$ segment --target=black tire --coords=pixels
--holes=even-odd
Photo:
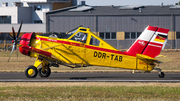
[[[31,78],[35,78],[37,76],[38,72],[36,67],[31,65],[29,66],[25,69],[25,73],[26,77]]]
[[[47,68],[46,68],[44,73],[42,72],[42,68],[41,66],[38,70],[40,78],[41,77],[49,77],[51,73],[51,70],[48,65]]]
[[[165,75],[162,71],[161,74],[157,75],[160,77],[158,78],[164,78]]]

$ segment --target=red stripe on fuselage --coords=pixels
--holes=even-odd
[[[67,44],[75,46],[83,47],[85,45],[83,44],[72,42],[65,41],[59,40],[50,39],[44,38],[36,37],[36,39],[44,41],[53,42],[60,43]]]
[[[125,55],[134,56],[134,55],[127,54],[127,53],[116,50],[107,49],[93,46],[89,45],[85,45],[85,48],[87,48],[101,51],[113,53]],[[35,38],[39,40],[53,42],[66,44],[80,47],[84,47],[84,44],[77,43],[73,42],[64,41],[51,39],[37,37]]]
[[[87,48],[101,51],[113,53],[126,55],[130,55],[123,52],[115,50],[108,49],[97,47],[92,46],[88,45],[85,45],[85,48]]]

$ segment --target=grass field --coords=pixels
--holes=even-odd
[[[31,100],[40,101],[44,100],[47,101],[52,101],[56,100],[61,101],[101,101],[130,101],[128,100],[135,101],[179,101],[180,97],[180,83],[105,83],[101,82],[95,83],[96,82],[82,83],[84,82],[78,83],[19,83],[15,82],[17,83],[0,83],[0,100],[21,100],[26,101],[24,100],[33,101]]]

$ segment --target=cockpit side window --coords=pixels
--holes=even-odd
[[[100,42],[99,40],[92,36],[91,35],[90,43],[88,44],[92,45],[99,46]]]

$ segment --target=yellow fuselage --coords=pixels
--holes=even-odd
[[[52,54],[52,61],[53,60],[55,59],[64,63],[71,64],[72,64],[93,65],[111,67],[123,68],[127,69],[140,70],[150,71],[154,68],[155,64],[151,62],[150,62],[140,59],[136,56],[129,55],[116,49],[94,34],[87,29],[88,30],[84,31],[79,28],[79,30],[70,37],[66,39],[55,38],[42,36],[36,35],[36,37],[32,39],[31,43],[30,44],[32,47],[46,51]],[[79,32],[87,33],[88,34],[86,43],[84,43],[79,41],[71,40],[72,36]],[[90,42],[92,37],[99,41],[99,44],[97,45],[91,45]],[[30,56],[32,57],[36,57],[39,55],[36,53],[31,52]],[[37,64],[35,61],[35,65]],[[51,58],[49,58],[47,59],[51,59]]]

